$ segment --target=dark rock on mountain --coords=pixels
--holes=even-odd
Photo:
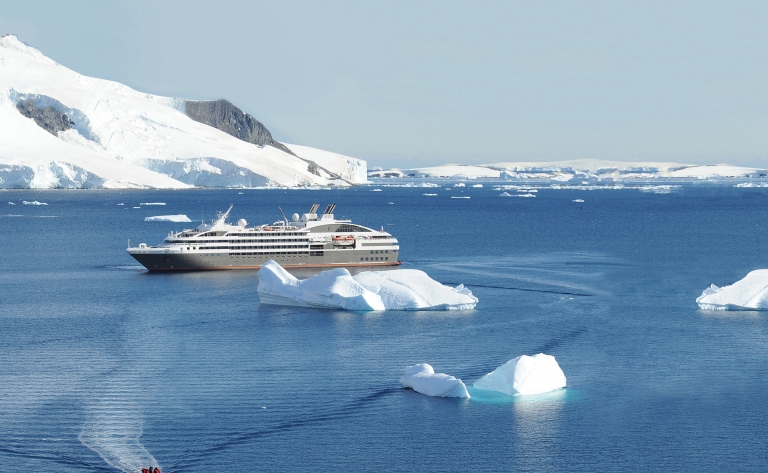
[[[320,176],[320,170],[324,171],[329,175],[340,179],[339,176],[319,166],[313,161],[301,158],[283,144],[273,139],[270,133],[265,126],[253,117],[224,99],[213,101],[185,101],[185,110],[187,116],[196,121],[213,127],[244,141],[261,146],[268,145],[304,160],[308,163],[308,172]]]
[[[41,127],[50,133],[56,136],[59,131],[65,131],[71,129],[73,124],[66,114],[62,114],[50,106],[42,108],[38,108],[34,100],[19,101],[16,106],[20,113],[25,116],[32,119]]]

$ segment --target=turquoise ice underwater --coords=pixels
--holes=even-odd
[[[768,193],[762,189],[684,185],[665,195],[632,190],[539,190],[535,198],[507,199],[487,184],[482,188],[443,189],[395,188],[316,191],[213,190],[172,192],[64,191],[3,191],[4,210],[0,288],[0,463],[4,468],[38,471],[130,471],[154,460],[165,472],[219,470],[240,471],[348,470],[361,471],[537,471],[592,470],[761,471],[766,463],[767,314],[760,312],[701,311],[694,301],[709,284],[729,285],[755,269],[768,267],[765,259]],[[141,202],[166,202],[162,213],[210,216],[234,202],[233,214],[253,222],[274,222],[277,205],[299,212],[313,202],[336,202],[338,214],[370,226],[382,225],[401,240],[403,267],[420,269],[444,284],[465,284],[480,301],[473,311],[380,312],[366,313],[259,305],[254,271],[147,275],[124,252],[126,241],[154,243],[184,223],[142,221],[158,209],[132,209]],[[470,383],[513,357],[541,352],[554,355],[568,378],[568,388],[551,396],[507,402],[432,398],[405,389],[398,382],[406,366],[424,362]],[[48,206],[23,206],[22,200],[45,202]]]

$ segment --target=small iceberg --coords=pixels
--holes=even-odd
[[[117,206],[124,206],[124,203],[118,203]]]
[[[376,188],[374,189],[372,189],[371,192],[382,192],[382,189]]]
[[[426,395],[440,397],[471,398],[464,383],[459,379],[449,375],[441,373],[435,373],[432,366],[425,363],[421,363],[406,368],[404,376],[400,378],[400,383],[405,387]]]
[[[473,383],[473,387],[489,391],[495,391],[503,393],[509,396],[520,395],[533,395],[545,393],[566,387],[566,377],[553,356],[544,354],[539,354],[532,356],[522,355],[507,362]]]
[[[696,300],[701,309],[710,310],[768,310],[768,269],[759,269],[748,273],[746,277],[729,286],[719,287],[713,284],[704,290]]]
[[[454,187],[465,187],[465,184],[463,183],[458,183],[454,184]]]
[[[499,195],[502,197],[512,197],[512,195],[506,192],[504,192]]]
[[[8,205],[17,205],[13,202],[10,202],[9,200]]]
[[[167,203],[157,202],[150,202],[146,203],[141,203],[138,205],[143,206],[165,206],[166,204]]]
[[[23,201],[23,205],[29,205],[42,206],[46,206],[49,204],[42,202],[41,202],[34,200],[36,201]]]
[[[259,283],[257,291],[262,303],[267,304],[364,311],[397,310],[468,310],[474,308],[478,300],[471,292],[462,285],[455,288],[443,285],[432,279],[424,272],[412,269],[383,271],[369,271],[352,276],[346,268],[340,268],[324,271],[317,275],[304,280],[297,279],[274,261],[271,260],[264,264],[257,274]]]
[[[436,196],[439,194],[431,193],[425,193],[422,195],[427,196]]]
[[[571,202],[578,203],[584,203],[584,200],[582,199],[575,199]]]
[[[468,196],[451,196],[451,199],[470,199],[470,197]]]
[[[477,188],[481,188],[484,186],[481,184],[475,184],[470,187]]]
[[[148,222],[157,221],[174,222],[181,223],[192,222],[184,213],[179,215],[165,215],[145,217],[144,221]]]

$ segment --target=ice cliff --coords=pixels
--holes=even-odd
[[[749,273],[742,279],[729,286],[719,287],[713,284],[702,292],[696,301],[701,309],[710,310],[768,310],[768,269],[759,269]]]
[[[0,188],[184,188],[196,186],[344,186],[366,182],[366,161],[311,148],[278,143],[262,123],[227,101],[196,101],[145,94],[116,82],[83,76],[57,63],[11,34],[0,39]]]
[[[269,260],[258,272],[258,294],[262,303],[268,304],[365,311],[392,310],[464,310],[474,308],[478,300],[470,291],[462,286],[454,288],[443,285],[432,279],[424,272],[417,270],[369,271],[353,276],[345,268],[340,268],[324,271],[317,275],[304,280],[297,279],[274,261]]]

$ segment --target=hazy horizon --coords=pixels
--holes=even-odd
[[[1,34],[13,34],[63,65],[85,75],[118,81],[142,92],[193,99],[225,98],[263,122],[278,140],[320,148],[368,160],[370,167],[416,167],[452,163],[475,164],[508,161],[550,161],[588,159],[766,166],[768,144],[768,60],[767,3],[625,2],[480,3],[471,5],[458,2],[411,3],[299,2],[108,2],[72,1],[6,5],[0,13]]]

